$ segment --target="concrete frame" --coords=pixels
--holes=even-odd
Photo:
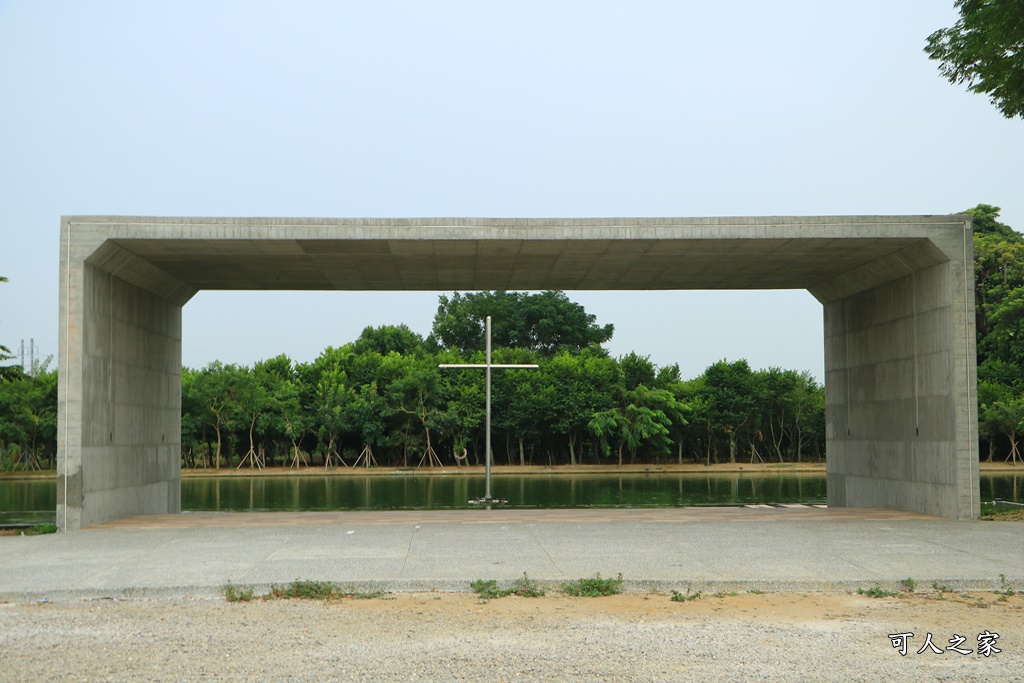
[[[129,514],[180,512],[181,307],[201,289],[484,290],[808,289],[823,305],[824,318],[828,505],[897,508],[957,519],[979,516],[972,230],[969,216],[563,219],[325,219],[82,217],[61,218],[58,479],[57,524],[70,531]]]

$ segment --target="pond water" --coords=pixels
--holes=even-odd
[[[820,504],[826,501],[825,475],[817,473],[730,473],[702,474],[654,473],[650,474],[496,475],[492,478],[492,497],[507,499],[511,508],[635,508],[797,503]],[[469,500],[484,495],[484,476],[456,475],[418,475],[414,473],[383,473],[366,476],[263,476],[187,477],[182,480],[182,511],[276,511],[466,509]],[[56,504],[56,485],[53,479],[0,480],[0,524],[35,524],[54,520]],[[996,498],[1024,503],[1024,474],[981,475],[981,500],[990,501]]]

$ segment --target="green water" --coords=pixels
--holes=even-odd
[[[492,497],[507,499],[511,508],[631,508],[795,503],[818,504],[827,500],[824,474],[765,474],[729,473],[710,475],[693,474],[563,475],[495,475],[492,480]],[[485,484],[482,476],[417,475],[413,472],[364,476],[302,476],[208,477],[186,478],[182,481],[182,511],[273,511],[466,509],[469,500],[483,496]],[[57,488],[53,479],[0,480],[0,524],[21,524],[54,521]],[[981,501],[997,498],[1024,503],[1024,473],[980,476]]]

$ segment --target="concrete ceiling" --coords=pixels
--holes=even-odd
[[[73,217],[63,219],[71,242],[88,263],[182,304],[199,290],[346,290],[363,291],[546,290],[806,289],[824,302],[949,260],[950,248],[960,248],[966,217],[875,217],[834,217],[566,219],[296,219]]]
[[[612,240],[408,240],[284,240],[264,241],[236,240],[112,240],[116,245],[178,280],[200,290],[469,290],[492,289],[524,290],[691,289],[781,289],[808,288],[910,247],[921,240],[907,239],[846,239]]]

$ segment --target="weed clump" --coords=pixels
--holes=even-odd
[[[620,572],[616,578],[603,578],[598,574],[591,578],[584,578],[564,583],[561,587],[561,592],[577,597],[595,597],[612,595],[621,593],[623,588],[623,579]]]
[[[672,590],[671,601],[680,602],[686,602],[695,600],[701,597],[702,593],[700,591],[691,593],[689,592],[685,594]]]
[[[255,599],[255,592],[253,587],[249,586],[236,586],[229,580],[224,588],[225,599],[229,602],[248,602]]]
[[[887,591],[878,586],[868,589],[860,588],[856,589],[858,594],[874,598],[879,598],[892,597],[896,595],[896,593],[891,591]]]
[[[341,597],[341,594],[333,583],[329,581],[312,581],[296,580],[285,586],[273,585],[266,599],[311,599],[328,600],[334,598]]]
[[[496,579],[486,580],[478,579],[470,583],[471,589],[479,595],[482,601],[514,595],[522,597],[543,597],[547,591],[524,573],[522,577],[515,580],[508,589],[499,589]]]
[[[373,591],[357,591],[353,589],[342,589],[330,581],[312,581],[298,579],[284,586],[272,585],[269,593],[257,597],[252,586],[235,586],[229,580],[224,588],[225,599],[230,602],[247,602],[259,598],[263,600],[284,599],[331,600],[351,598],[356,599],[372,599],[384,597],[384,592],[379,590]]]

